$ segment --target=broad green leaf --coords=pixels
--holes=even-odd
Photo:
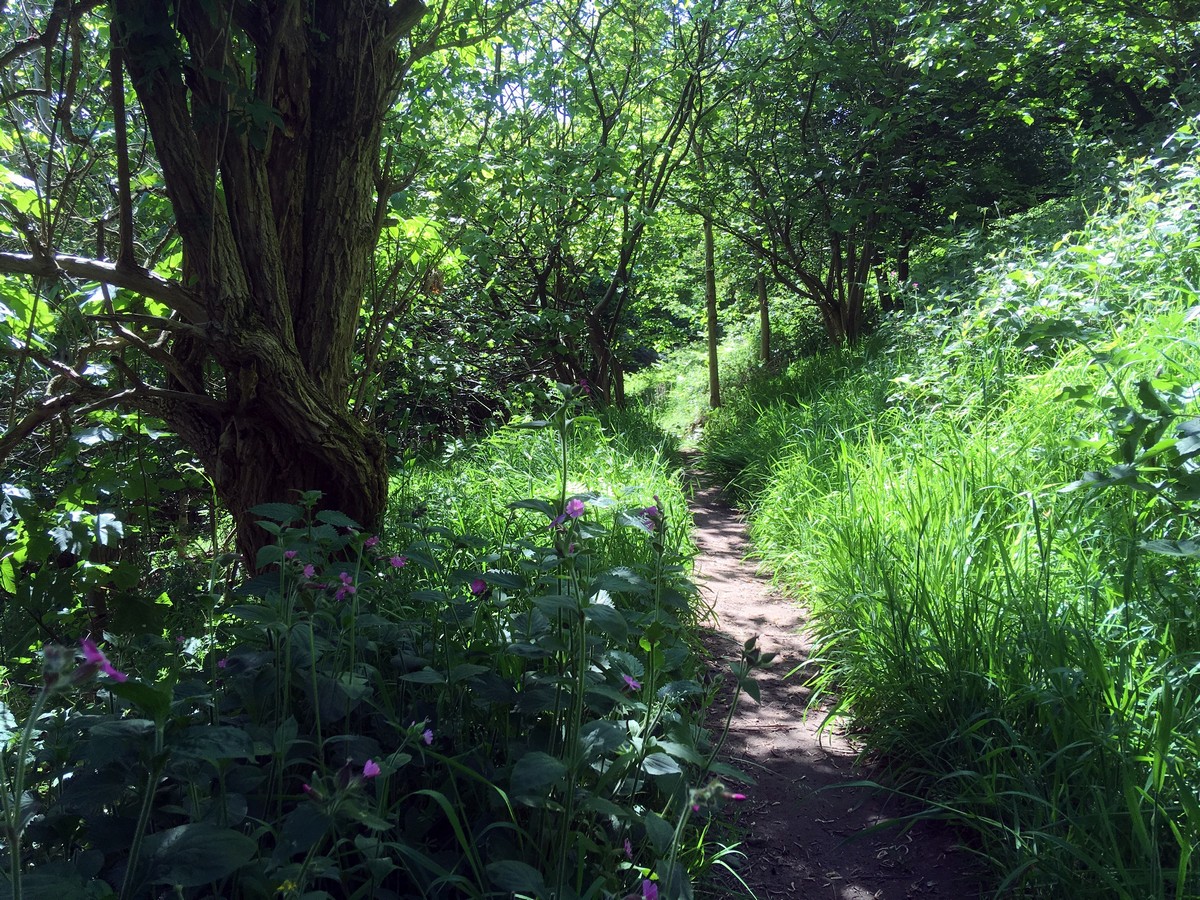
[[[330,525],[357,530],[361,530],[362,526],[356,521],[343,513],[331,510],[322,510],[316,514],[316,519],[321,522]]]
[[[680,774],[682,770],[678,762],[665,753],[657,752],[648,755],[642,762],[642,769],[649,775],[656,776]]]
[[[168,745],[174,756],[199,759],[215,762],[227,759],[248,759],[254,756],[253,740],[243,729],[231,726],[195,725],[187,728],[170,738]]]
[[[515,796],[532,796],[545,797],[566,773],[566,767],[562,761],[541,751],[531,751],[522,756],[514,766],[510,778],[510,793]]]
[[[579,737],[582,759],[589,761],[618,749],[629,741],[628,729],[610,720],[597,720],[584,724],[580,730]]]
[[[238,832],[206,823],[194,823],[179,826],[149,836],[144,840],[143,849],[148,866],[147,880],[154,884],[166,884],[196,887],[225,878],[250,860],[257,852],[257,842]]]
[[[513,860],[502,860],[487,864],[486,870],[495,887],[502,891],[524,894],[533,897],[545,896],[545,884],[542,874],[524,862]]]

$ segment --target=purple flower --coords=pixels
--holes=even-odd
[[[642,894],[643,900],[658,900],[659,894],[657,885],[649,879],[644,879],[642,885]]]
[[[482,595],[487,590],[487,586],[483,579],[479,578],[471,580],[469,587],[471,593],[477,596]]]
[[[432,728],[426,728],[421,735],[423,742],[428,746],[432,744],[434,738],[434,734]]]
[[[365,548],[372,548],[377,545],[380,541],[379,535],[374,535],[365,540]]]
[[[312,578],[315,574],[315,566],[311,563],[304,566],[302,573],[306,578]]]
[[[377,777],[381,772],[380,766],[371,759],[368,759],[364,764],[362,774],[365,779],[369,779]]]
[[[640,690],[642,684],[636,680],[631,676],[623,673],[622,678],[628,688],[632,690]]]
[[[624,839],[624,851],[627,858],[631,860],[633,859],[633,850],[631,842],[629,838]]]
[[[100,669],[118,682],[124,682],[129,677],[115,668],[92,640],[85,638],[81,640],[82,651],[87,665]]]
[[[310,784],[306,783],[302,783],[302,788],[303,792],[307,794],[313,794],[314,791]]]
[[[565,511],[565,515],[572,519],[577,519],[583,515],[585,511],[585,505],[584,501],[578,498],[572,498],[566,502]]]
[[[585,377],[581,377],[579,381],[579,385],[581,392],[585,395],[590,395],[591,389],[588,381]]]
[[[295,559],[298,555],[298,551],[294,550],[286,550],[283,557],[287,560]]]
[[[225,669],[227,666],[229,661],[227,657],[220,659],[217,663],[217,667],[220,669]]]
[[[335,600],[342,600],[348,595],[356,594],[356,589],[353,583],[353,579],[348,573],[343,571],[339,576],[340,584],[335,593]]]
[[[390,565],[395,568],[403,568],[407,563],[407,557],[400,555],[393,555],[390,560]]]
[[[746,795],[739,793],[726,793],[725,795],[726,799],[733,801],[742,801],[746,800]]]

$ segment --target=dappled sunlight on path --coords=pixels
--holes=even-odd
[[[870,827],[904,814],[881,793],[850,785],[870,778],[870,773],[856,766],[854,749],[835,726],[821,732],[822,710],[805,710],[810,697],[802,670],[788,679],[787,673],[806,663],[811,648],[803,608],[775,594],[745,558],[750,550],[744,522],[703,475],[689,474],[693,481],[697,579],[705,601],[714,607],[709,629],[704,636],[713,671],[725,673],[740,658],[743,642],[757,635],[759,650],[780,654],[773,667],[757,675],[763,703],[744,697],[732,721],[722,757],[752,777],[756,783],[740,788],[749,799],[733,808],[735,832],[747,857],[733,866],[760,900],[779,898],[831,898],[837,900],[924,898],[967,900],[981,896],[974,861],[969,853],[955,846],[952,834],[928,821],[906,831],[895,825],[870,831]],[[713,708],[711,725],[718,728],[728,710],[728,688]],[[730,878],[727,897],[745,896]]]

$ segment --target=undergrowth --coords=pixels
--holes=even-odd
[[[707,464],[731,481],[754,510],[753,533],[764,559],[788,588],[807,597],[817,615],[821,669],[814,688],[852,723],[864,749],[887,768],[891,788],[924,798],[931,816],[948,819],[971,833],[968,844],[995,867],[997,891],[1049,897],[1200,897],[1200,737],[1200,614],[1197,573],[1200,550],[1200,345],[1197,341],[1200,228],[1193,213],[1200,199],[1195,122],[1176,134],[1157,159],[1126,161],[1104,204],[1079,229],[1056,233],[1032,211],[1025,232],[967,271],[940,268],[946,253],[928,254],[930,288],[920,307],[860,347],[800,360],[781,375],[751,379],[711,420],[702,443]],[[1042,215],[1075,215],[1062,201]]]
[[[725,802],[741,799],[721,779],[745,779],[716,759],[721,739],[704,722],[717,686],[701,683],[693,649],[699,606],[686,572],[690,549],[684,501],[668,470],[669,444],[645,424],[614,438],[587,411],[577,388],[562,387],[563,397],[542,419],[501,431],[444,467],[414,464],[398,477],[396,514],[382,535],[369,535],[343,514],[316,510],[316,493],[254,509],[273,541],[259,553],[260,576],[194,600],[206,610],[201,628],[153,652],[112,634],[105,645],[46,646],[37,682],[11,685],[0,707],[0,891],[1,898],[495,898],[692,898],[707,869],[726,866],[737,850],[716,842],[709,818]],[[751,641],[735,669],[738,690],[750,685],[761,656]]]

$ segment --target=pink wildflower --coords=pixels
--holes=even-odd
[[[315,566],[311,563],[304,566],[302,573],[306,578],[312,578],[315,574]]]
[[[624,851],[627,858],[631,860],[633,859],[633,850],[631,842],[629,838],[624,839]]]
[[[217,667],[220,669],[225,669],[228,664],[228,657],[222,658],[217,662]]]
[[[657,885],[649,879],[644,879],[642,885],[642,894],[643,900],[658,900],[659,894]]]
[[[427,746],[432,745],[434,734],[432,728],[426,728],[421,736],[423,741]]]
[[[486,583],[480,578],[476,578],[471,581],[469,587],[471,593],[477,596],[482,595],[487,589]]]
[[[627,687],[632,690],[640,690],[642,684],[636,680],[631,676],[623,673],[622,678]]]
[[[372,548],[377,545],[380,541],[379,535],[374,535],[365,540],[365,548]]]
[[[371,759],[369,759],[364,763],[362,775],[366,779],[376,778],[381,772],[380,766]]]
[[[578,498],[572,498],[566,502],[565,511],[565,515],[572,519],[577,519],[583,515],[585,511],[585,505],[584,501]]]
[[[118,682],[123,682],[127,680],[127,675],[117,670],[92,640],[85,638],[81,640],[82,651],[87,665],[101,670]]]
[[[390,565],[395,568],[403,568],[407,563],[407,557],[400,555],[393,555],[390,560]]]
[[[298,551],[294,550],[286,550],[283,557],[287,560],[295,559],[298,555]]]
[[[579,381],[579,385],[581,392],[585,395],[590,395],[591,389],[588,381],[585,377],[581,377]]]

